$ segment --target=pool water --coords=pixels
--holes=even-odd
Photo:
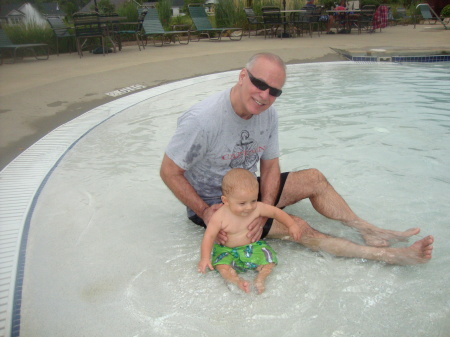
[[[225,284],[217,273],[198,274],[196,269],[203,230],[185,219],[185,209],[159,179],[159,168],[165,147],[175,129],[177,117],[192,104],[213,93],[234,85],[238,71],[203,77],[175,90],[164,91],[135,104],[99,125],[74,144],[52,173],[41,192],[30,223],[22,301],[21,334],[25,336],[257,336],[447,336],[450,323],[450,247],[447,242],[450,232],[450,175],[450,66],[446,64],[360,64],[340,62],[288,66],[288,79],[283,94],[276,102],[280,117],[281,167],[286,171],[314,167],[320,169],[358,215],[381,227],[400,230],[421,226],[422,232],[416,239],[432,233],[435,237],[434,257],[428,264],[416,266],[393,266],[361,259],[345,259],[314,252],[291,242],[269,241],[278,254],[279,264],[269,278],[264,295],[244,294]],[[356,232],[316,214],[307,200],[286,210],[301,216],[317,229],[362,243]],[[250,280],[256,274],[249,272],[243,276]]]

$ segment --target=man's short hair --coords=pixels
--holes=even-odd
[[[283,68],[286,74],[286,65],[284,61],[277,55],[272,53],[259,53],[254,55],[247,61],[246,68],[251,70],[256,61],[261,58],[264,58],[268,60],[272,61],[276,63],[282,68]]]

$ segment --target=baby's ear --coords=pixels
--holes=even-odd
[[[222,195],[221,198],[223,204],[227,204],[228,202],[227,197]]]

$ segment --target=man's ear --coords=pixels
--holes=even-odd
[[[242,82],[246,75],[247,74],[245,68],[244,68],[240,71],[239,76],[239,84],[242,84]]]

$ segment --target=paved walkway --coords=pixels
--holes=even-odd
[[[219,42],[193,42],[188,45],[172,45],[159,48],[151,46],[140,52],[136,45],[127,46],[120,52],[105,56],[86,53],[81,60],[76,53],[57,56],[53,54],[48,61],[38,61],[28,58],[15,64],[3,64],[0,68],[0,169],[2,169],[19,154],[54,128],[95,107],[116,99],[106,94],[122,88],[138,85],[147,88],[173,81],[216,72],[239,69],[251,55],[257,52],[267,51],[277,53],[288,63],[296,63],[338,60],[342,58],[329,48],[334,48],[350,50],[395,49],[406,51],[421,49],[442,51],[450,49],[450,32],[434,25],[420,25],[415,29],[411,26],[390,27],[374,34],[328,35],[290,39],[265,39],[261,37],[244,38],[238,42],[226,40]]]

